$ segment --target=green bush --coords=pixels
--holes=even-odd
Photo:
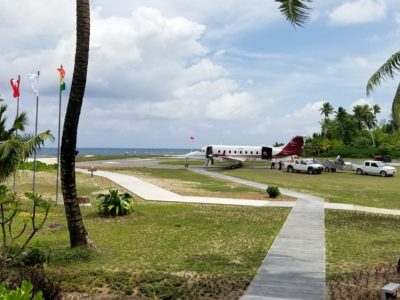
[[[133,198],[130,194],[126,193],[120,194],[117,189],[113,190],[109,190],[109,192],[105,194],[100,194],[96,197],[99,199],[98,208],[98,213],[105,216],[114,216],[125,215],[129,214],[133,212]]]
[[[36,170],[39,171],[46,171],[57,170],[57,164],[47,164],[40,161],[36,161]],[[34,162],[24,162],[20,167],[21,170],[29,170],[33,171],[34,169]]]
[[[16,288],[15,290],[8,290],[1,282],[0,285],[0,299],[19,300],[40,300],[44,299],[41,292],[40,291],[34,294],[33,292],[33,288],[32,284],[31,284],[25,280],[23,280],[20,288]]]
[[[266,191],[269,195],[270,198],[275,198],[281,194],[278,186],[268,186],[268,189],[267,187]]]

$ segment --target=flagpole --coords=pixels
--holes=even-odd
[[[32,189],[34,194],[35,192],[36,173],[37,169],[37,143],[36,143],[38,127],[38,114],[39,98],[39,94],[37,91],[36,96],[36,111],[35,130],[35,135],[34,154],[34,166],[33,183],[33,187]],[[38,78],[37,80],[39,81],[40,72],[38,69],[37,74]]]
[[[14,172],[13,179],[13,192],[16,193],[16,175]],[[17,102],[17,107],[16,118],[20,117],[19,116],[19,103],[20,97],[18,93]],[[20,85],[20,75],[18,75],[18,82]],[[18,130],[16,130],[15,132],[16,138],[18,135]],[[19,85],[18,88],[19,90]]]
[[[56,204],[60,204],[59,201],[59,183],[60,163],[60,142],[61,122],[61,110],[62,96],[61,85],[59,88],[59,108],[58,127],[58,132],[57,151],[57,167],[56,186]],[[60,69],[64,68],[63,67],[61,64]]]

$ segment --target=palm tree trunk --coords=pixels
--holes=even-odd
[[[369,127],[368,129],[370,133],[373,144],[373,147],[376,148],[376,146],[373,134],[371,129]]]
[[[77,194],[76,189],[75,166],[75,158],[78,124],[85,90],[87,73],[89,50],[90,28],[90,13],[89,0],[77,0],[77,35],[75,61],[74,69],[69,100],[65,117],[63,130],[61,150],[61,180],[65,211],[69,230],[71,247],[88,244],[89,240],[87,232],[84,226],[79,206],[76,200]]]

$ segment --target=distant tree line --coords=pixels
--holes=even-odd
[[[323,118],[320,123],[321,127],[320,132],[316,132],[306,139],[304,150],[306,156],[333,156],[340,155],[346,157],[371,157],[375,155],[388,155],[398,158],[400,157],[400,132],[392,119],[382,121],[378,123],[377,116],[381,111],[379,105],[371,106],[367,104],[354,106],[351,112],[347,112],[345,108],[339,106],[337,110],[328,102],[325,102],[320,109],[321,114]]]

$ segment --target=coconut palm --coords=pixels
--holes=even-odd
[[[333,113],[334,111],[334,109],[332,105],[328,102],[324,102],[321,108],[320,109],[321,115],[324,115],[325,120],[329,119],[329,115]]]
[[[79,118],[85,90],[89,52],[90,22],[90,15],[89,0],[76,0],[77,24],[77,33],[75,63],[69,100],[64,122],[61,150],[61,179],[64,204],[70,237],[71,247],[82,245],[86,245],[89,243],[87,232],[83,224],[79,206],[76,200],[75,160],[77,133]],[[296,26],[302,26],[309,17],[309,8],[307,4],[313,2],[310,0],[274,0],[280,4],[279,9],[289,22]]]
[[[69,100],[65,116],[62,139],[61,152],[60,158],[61,162],[61,180],[65,211],[69,230],[71,247],[88,244],[89,240],[87,232],[84,226],[78,202],[76,201],[77,193],[76,189],[75,166],[75,159],[78,123],[85,91],[88,64],[89,50],[90,26],[90,13],[89,0],[76,0],[77,26],[77,31],[75,61],[72,81]]]
[[[376,126],[377,122],[375,111],[375,109],[379,108],[380,109],[378,105],[378,107],[374,109],[370,107],[370,106],[366,104],[367,105],[357,105],[353,107],[354,116],[358,123],[360,129],[365,128],[368,130],[371,136],[372,142],[374,147],[376,147],[374,136],[372,130],[375,126]]]
[[[308,20],[309,16],[310,7],[306,4],[313,2],[310,0],[274,0],[279,3],[280,3],[279,9],[281,12],[286,18],[286,19],[294,25],[301,26]]]
[[[381,85],[381,82],[387,79],[394,79],[396,72],[400,71],[400,52],[397,52],[390,57],[371,77],[367,83],[366,92],[368,96],[376,85]],[[394,129],[398,129],[400,126],[400,84],[399,84],[394,98],[392,104],[392,120]]]
[[[6,126],[7,118],[5,114],[7,110],[7,105],[0,104],[0,182],[5,180],[13,174],[15,174],[19,168],[20,164],[32,154],[34,150],[41,147],[45,140],[53,140],[53,136],[51,135],[49,130],[41,133],[36,136],[29,136],[23,135],[27,121],[26,113],[21,113],[14,121],[11,128],[7,129]],[[19,135],[15,135],[18,130]]]

